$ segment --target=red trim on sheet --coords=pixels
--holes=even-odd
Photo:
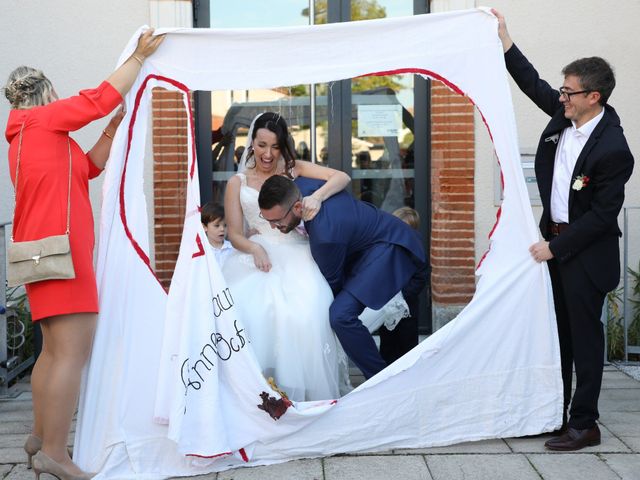
[[[456,85],[440,75],[439,75],[432,71],[418,68],[401,68],[403,69],[398,69],[367,74],[361,76],[367,76],[371,75],[380,76],[407,73],[420,74],[439,80],[455,92],[466,97],[479,112],[486,127],[492,143],[494,143],[491,130],[481,110],[477,106],[475,102]],[[498,209],[496,221],[488,237],[490,239],[493,233],[497,228],[500,218],[501,209]],[[490,251],[490,246],[482,257],[476,268],[476,270],[480,267],[484,259]],[[501,168],[500,172],[501,183],[504,190],[504,180]],[[498,159],[498,163],[501,167],[499,157]]]
[[[136,240],[129,228],[127,220],[125,204],[125,185],[127,168],[132,141],[133,130],[141,100],[149,82],[152,78],[172,85],[183,92],[187,97],[187,102],[190,106],[190,93],[187,86],[170,78],[153,74],[149,74],[144,80],[136,94],[134,106],[128,128],[127,146],[119,191],[120,209],[120,216],[126,235],[137,254],[145,264],[156,280],[161,283],[151,265],[149,257]],[[195,136],[193,112],[189,108],[189,119],[192,135],[191,141],[192,145],[192,161],[190,169],[190,177],[192,179],[196,161],[195,148]]]
[[[226,452],[218,454],[210,456],[209,456],[194,454],[186,454],[185,456],[195,457],[200,458],[207,458],[209,459],[216,458],[224,456],[227,456],[232,454],[232,452]]]
[[[187,97],[188,104],[190,104],[190,93],[187,86],[168,77],[151,74],[146,77],[137,93],[133,111],[128,130],[128,142],[120,188],[120,214],[126,234],[135,250],[159,283],[159,279],[151,267],[149,258],[132,236],[127,224],[124,200],[124,188],[127,164],[131,145],[133,128],[142,95],[150,78],[169,83],[183,92]],[[490,128],[482,112],[477,106],[475,102],[456,85],[442,76],[432,71],[419,68],[401,68],[392,70],[368,73],[360,76],[379,76],[410,73],[424,75],[440,81],[446,85],[452,90],[460,95],[465,96],[476,108],[480,114],[489,134],[490,138],[493,144],[493,136]],[[188,115],[191,132],[192,150],[192,159],[189,171],[189,177],[193,180],[196,162],[195,133],[195,125],[192,109],[189,109]],[[497,227],[500,219],[501,209],[498,209],[496,221],[488,237],[490,238]],[[476,268],[480,267],[490,248],[483,255]],[[501,183],[504,189],[504,180],[501,168]],[[498,157],[499,166],[500,161]]]
[[[250,462],[249,461],[249,459],[246,453],[244,448],[238,449],[243,461],[246,463]]]
[[[196,243],[199,250],[196,252],[192,254],[192,258],[196,258],[205,255],[205,253],[202,242],[198,233],[196,236]]]

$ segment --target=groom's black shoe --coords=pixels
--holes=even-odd
[[[566,432],[558,437],[553,438],[544,443],[547,449],[559,451],[572,451],[579,450],[588,446],[595,446],[601,444],[601,434],[598,426],[596,424],[593,428],[579,430],[569,427]]]

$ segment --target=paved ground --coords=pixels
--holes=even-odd
[[[516,438],[492,440],[430,449],[396,450],[383,453],[342,455],[319,459],[295,461],[279,465],[241,469],[194,478],[201,480],[358,480],[362,479],[375,480],[399,479],[404,480],[541,480],[640,480],[640,382],[612,366],[605,368],[604,382],[600,401],[602,441],[600,446],[587,448],[577,453],[554,453],[546,451],[543,446],[545,438]],[[21,447],[31,424],[31,395],[27,383],[13,388],[14,398],[0,400],[0,479],[33,479],[33,474],[25,468],[26,457]]]

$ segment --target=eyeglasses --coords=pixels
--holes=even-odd
[[[590,90],[574,91],[567,91],[565,87],[560,87],[558,90],[561,98],[564,97],[569,101],[571,101],[571,97],[574,95],[578,94],[589,93],[592,91]]]
[[[259,214],[259,217],[265,220],[270,224],[276,227],[280,227],[285,226],[280,223],[281,222],[288,216],[291,211],[293,207],[300,199],[300,197],[298,197],[290,206],[283,217],[276,219],[271,220],[264,217],[261,211]]]

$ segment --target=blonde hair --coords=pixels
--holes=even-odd
[[[410,226],[415,230],[419,229],[420,219],[418,212],[412,208],[408,207],[401,207],[393,212],[393,215],[399,218]]]
[[[55,99],[54,89],[49,79],[44,75],[42,71],[26,66],[20,66],[10,74],[4,90],[5,95],[14,109],[27,109],[35,106],[46,105]]]

